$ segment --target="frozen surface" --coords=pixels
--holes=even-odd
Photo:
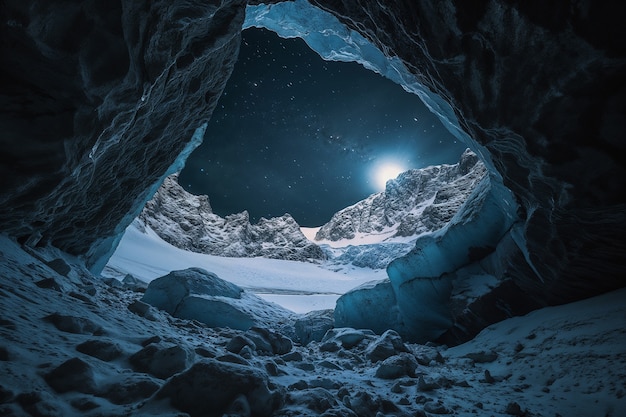
[[[621,417],[626,406],[626,289],[567,305],[543,309],[490,326],[468,343],[450,349],[406,343],[406,351],[381,363],[372,358],[373,347],[384,341],[370,333],[347,329],[335,331],[344,346],[330,352],[322,343],[314,341],[305,346],[294,345],[290,354],[302,360],[285,360],[286,356],[248,355],[248,360],[224,348],[245,333],[238,330],[202,327],[195,322],[171,317],[165,312],[154,310],[150,320],[129,310],[143,294],[109,287],[87,271],[79,260],[50,248],[25,251],[10,239],[0,235],[0,273],[3,277],[0,289],[0,385],[3,394],[0,415],[27,415],[22,406],[34,410],[46,410],[47,415],[70,417],[79,416],[125,415],[131,417],[177,415],[170,402],[150,399],[151,392],[134,391],[127,381],[161,387],[168,382],[135,369],[128,359],[145,348],[146,341],[157,336],[165,342],[150,344],[156,348],[166,347],[173,352],[188,352],[188,364],[208,361],[215,366],[220,362],[200,355],[228,356],[246,362],[249,369],[263,370],[278,365],[279,374],[267,378],[286,392],[288,387],[301,387],[290,390],[290,400],[277,415],[314,415],[306,404],[315,404],[316,395],[323,391],[332,415],[352,415],[344,408],[346,403],[358,411],[359,401],[369,399],[367,410],[393,409],[396,415],[435,415],[446,410],[447,415],[505,417],[509,415],[586,417],[590,416]],[[86,383],[63,393],[55,392],[43,377],[67,361],[78,359],[88,366],[90,375],[69,374],[67,379]],[[72,333],[59,329],[43,318],[54,313],[66,315],[74,320],[85,319],[101,329],[96,334]],[[118,359],[105,361],[77,350],[77,346],[95,340],[117,348]],[[395,360],[412,359],[420,362],[410,374],[390,379],[380,378],[386,362],[388,371]],[[188,397],[198,399],[198,385],[189,384]],[[57,268],[63,275],[48,265],[53,258],[68,268]],[[128,402],[117,404],[111,401],[120,392]],[[76,392],[86,387],[89,381],[97,392]],[[345,342],[348,336],[362,341],[354,345]],[[94,410],[78,409],[81,404],[90,404]],[[164,356],[160,366],[168,366]],[[59,286],[50,285],[50,279]]]
[[[336,299],[345,292],[365,282],[386,277],[385,271],[351,267],[338,272],[324,268],[322,264],[317,264],[261,258],[226,258],[185,251],[174,247],[161,239],[149,228],[135,221],[127,230],[118,247],[103,272],[105,276],[121,278],[128,273],[146,282],[167,274],[171,271],[199,267],[214,273],[221,278],[256,293],[262,297],[298,312],[334,308]]]

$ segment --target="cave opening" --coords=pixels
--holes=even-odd
[[[244,66],[241,74],[233,73],[207,131],[205,151],[190,157],[174,188],[187,185],[189,191],[167,190],[155,197],[157,201],[140,216],[143,224],[121,243],[121,250],[152,262],[149,280],[189,266],[170,253],[155,257],[163,248],[160,242],[140,242],[144,227],[178,248],[206,254],[238,258],[236,268],[227,262],[211,260],[206,267],[222,278],[248,289],[268,300],[300,313],[333,307],[341,295],[371,280],[388,280],[373,291],[361,291],[356,297],[344,297],[339,321],[349,326],[361,325],[381,332],[392,327],[411,339],[433,338],[451,324],[448,306],[455,271],[476,261],[472,247],[491,248],[485,257],[496,250],[497,243],[515,221],[516,204],[483,151],[460,127],[453,110],[445,100],[425,87],[397,57],[385,55],[370,42],[329,14],[311,6],[306,0],[270,5],[248,6],[244,28],[241,60],[246,61],[268,54],[268,70],[264,73]],[[388,193],[395,201],[369,202],[343,214],[319,228],[304,228],[328,221],[328,217],[314,220],[296,215],[299,225],[280,218],[254,222],[264,215],[230,214],[250,209],[250,200],[269,200],[267,168],[249,167],[252,161],[241,155],[242,149],[254,153],[281,153],[266,146],[270,137],[259,140],[258,135],[275,132],[278,124],[298,123],[314,133],[308,137],[288,137],[280,143],[284,147],[322,142],[334,155],[327,155],[342,164],[360,141],[334,129],[320,129],[320,118],[315,109],[297,110],[297,115],[275,115],[286,106],[276,96],[292,101],[294,79],[280,79],[272,65],[294,76],[298,65],[307,66],[312,60],[302,58],[302,48],[319,55],[316,64],[325,72],[330,65],[354,65],[372,77],[385,76],[403,93],[402,103],[422,102],[424,107],[418,119],[430,118],[426,125],[441,125],[433,146],[439,152],[448,141],[448,163],[459,161],[451,170],[438,168],[426,175],[438,179],[438,186],[449,187],[440,193],[431,186],[426,201],[417,201],[415,190]],[[194,214],[187,219],[173,219],[159,211],[168,193],[188,202],[192,211],[209,203],[193,195],[207,194],[214,209],[219,205],[220,192],[198,192],[198,183],[204,181],[232,192],[236,181],[221,184],[224,177],[238,179],[248,169],[258,182],[241,187],[243,205],[235,208],[218,208],[206,224]],[[241,259],[246,257],[310,262],[338,276],[326,276],[317,269],[281,270],[282,266]],[[231,141],[229,134],[247,124],[253,117],[267,123],[261,130],[256,125],[242,136],[249,142]],[[337,109],[309,98],[321,88],[312,82],[305,105],[318,105],[317,112],[337,113]],[[424,285],[435,288],[426,310],[415,310],[413,306],[425,291]],[[296,43],[299,49],[279,55],[268,52],[270,48],[287,49],[286,41]],[[381,305],[384,311],[363,309],[382,295],[389,299]],[[128,266],[123,254],[109,264],[110,271]],[[403,321],[436,323],[433,329],[398,323],[400,315]],[[215,145],[223,145],[232,158],[227,168]],[[277,212],[270,213],[267,218],[293,211],[282,198]],[[475,200],[453,223],[453,218],[470,194]],[[338,188],[330,191],[331,200],[350,186],[336,180]],[[272,102],[264,106],[255,92],[265,89]],[[310,149],[297,148],[298,154],[317,162]],[[306,200],[300,205],[309,210],[316,209],[317,201]],[[434,237],[422,240],[419,249],[414,247],[419,236],[433,233]],[[382,147],[386,139],[376,138],[368,145]],[[410,111],[403,116],[415,124],[418,118]],[[153,253],[146,256],[141,247],[153,246]],[[281,277],[275,282],[263,281],[272,274]],[[396,134],[399,143],[408,141],[405,134]],[[259,198],[250,197],[250,189],[261,192]],[[334,89],[350,84],[343,78]],[[289,156],[286,161],[298,164],[297,157]],[[297,73],[307,84],[309,74]],[[360,114],[356,126],[370,114]],[[364,213],[374,213],[358,224]],[[462,152],[470,147],[472,157]],[[405,147],[403,153],[416,151]],[[273,159],[263,156],[265,164]],[[415,282],[416,274],[424,282]],[[495,277],[488,285],[497,285]],[[287,189],[293,184],[281,183]],[[284,91],[275,91],[282,84]],[[163,228],[157,223],[168,222]]]

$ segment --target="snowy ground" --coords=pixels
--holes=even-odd
[[[373,346],[383,338],[348,329],[344,334],[361,336],[361,343],[337,345],[341,338],[330,338],[329,343],[313,342],[306,346],[294,345],[286,355],[241,351],[239,355],[228,352],[225,346],[244,332],[227,329],[212,329],[193,321],[177,319],[155,309],[142,316],[129,310],[143,294],[107,286],[82,268],[80,261],[52,249],[24,250],[14,242],[0,235],[0,415],[6,417],[38,416],[91,417],[187,416],[174,410],[185,406],[177,396],[190,399],[209,394],[220,396],[223,388],[237,389],[238,385],[192,384],[179,393],[160,390],[174,378],[192,377],[185,370],[194,362],[269,375],[270,388],[282,401],[272,416],[429,416],[440,415],[471,416],[620,417],[626,409],[626,289],[568,305],[543,309],[490,326],[469,343],[451,348],[406,344],[407,351],[379,363],[372,356]],[[168,348],[187,353],[181,372],[172,377],[154,375],[167,369],[174,357],[163,354],[146,371],[131,359],[138,353]],[[221,416],[225,409],[210,409],[209,413],[196,415]],[[245,405],[245,398],[233,396],[234,404]],[[259,392],[246,396],[252,406]],[[393,364],[417,364],[406,369]],[[65,319],[52,321],[54,313]],[[93,349],[84,350],[86,342]]]
[[[386,278],[385,270],[373,270],[366,268],[344,267],[339,271],[330,270],[322,263],[318,264],[260,258],[228,258],[189,252],[174,247],[161,239],[155,232],[148,228],[141,232],[133,223],[127,230],[117,249],[103,272],[103,276],[122,278],[129,273],[145,282],[149,282],[174,270],[180,270],[192,267],[200,267],[216,274],[221,278],[253,292],[261,297],[299,313],[303,313],[314,310],[333,309],[338,296],[365,282]]]

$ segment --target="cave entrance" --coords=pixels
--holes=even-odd
[[[343,163],[352,154],[367,133],[347,138],[350,128],[359,127],[374,113],[371,109],[350,114],[356,104],[344,105],[346,114],[339,119],[356,118],[356,124],[348,124],[348,133],[337,134],[334,129],[325,128],[331,123],[320,118],[321,113],[341,113],[332,106],[333,98],[328,98],[326,103],[304,103],[318,105],[312,110],[299,110],[290,116],[277,116],[271,111],[281,112],[294,95],[289,95],[298,79],[283,79],[272,73],[260,76],[261,71],[245,69],[239,79],[236,74],[232,77],[213,117],[213,123],[226,124],[225,133],[247,124],[255,113],[260,113],[256,117],[270,126],[247,132],[246,142],[230,143],[228,136],[221,139],[223,145],[232,145],[233,161],[231,171],[227,171],[216,148],[215,138],[210,135],[220,129],[210,126],[205,140],[211,164],[218,168],[212,173],[201,156],[198,166],[191,157],[187,162],[188,175],[198,175],[208,183],[221,186],[220,181],[226,177],[236,177],[246,170],[252,171],[259,181],[257,185],[249,184],[248,189],[261,188],[262,198],[281,196],[281,192],[270,192],[263,189],[269,182],[281,180],[287,174],[277,175],[275,179],[263,178],[268,168],[250,169],[253,159],[247,160],[240,151],[262,154],[266,152],[280,155],[291,147],[296,147],[297,156],[289,156],[286,160],[289,169],[294,170],[302,158],[311,160],[316,164],[325,164],[324,158],[312,156],[312,151],[297,147],[305,144],[322,145],[331,150],[323,156]],[[334,262],[330,264],[309,263],[303,267],[284,264],[278,265],[272,262],[287,258],[258,260],[259,254],[238,256],[232,261],[212,259],[201,265],[184,263],[186,255],[171,255],[163,252],[164,246],[154,239],[146,241],[139,230],[121,242],[118,252],[126,250],[137,258],[142,258],[141,251],[150,246],[149,256],[152,271],[159,271],[152,279],[165,274],[172,270],[193,266],[200,266],[215,273],[221,278],[246,288],[268,300],[297,311],[300,306],[306,305],[309,311],[331,308],[340,295],[363,283],[374,280],[385,281],[384,285],[371,288],[381,293],[388,302],[383,309],[388,315],[400,308],[409,315],[416,313],[404,307],[414,304],[409,293],[405,294],[388,282],[386,267],[392,260],[402,257],[415,247],[415,240],[405,240],[386,246],[380,251],[370,245],[383,241],[362,240],[358,243],[352,242],[338,249],[332,246],[325,252]],[[430,117],[442,126],[454,156],[452,160],[439,162],[456,162],[466,146],[479,153],[475,144],[459,127],[453,111],[443,99],[429,91],[410,73],[398,59],[385,57],[379,50],[357,33],[351,31],[330,15],[312,6],[304,0],[273,5],[249,6],[244,30],[254,27],[271,30],[283,38],[300,38],[306,41],[307,46],[328,61],[347,61],[353,64],[338,63],[339,65],[362,65],[369,76],[378,77],[375,72],[391,80],[399,90],[414,103],[418,102],[416,94],[424,104],[426,111],[415,117],[409,113],[408,117],[419,126],[419,119]],[[479,226],[468,231],[457,228],[451,238],[453,242],[442,250],[436,243],[425,247],[436,261],[431,265],[428,274],[437,277],[469,262],[465,254],[467,247],[484,247],[474,241],[486,238],[491,242],[509,224],[508,220],[498,221],[499,215],[492,211],[482,216],[482,221],[497,225],[492,228]],[[231,219],[231,229],[262,248],[269,246],[270,252],[274,248],[266,242],[255,242],[254,238],[268,231],[261,227],[253,230],[246,215]],[[243,52],[249,47],[253,54],[266,55],[273,41],[281,49],[285,44],[270,33],[259,32],[262,46],[254,45],[244,32]],[[276,131],[280,123],[290,127],[294,132],[287,131],[279,149],[268,149],[259,136]],[[410,267],[392,268],[397,286],[415,276]],[[305,72],[297,73],[300,69],[291,64],[277,63],[287,76],[292,72],[306,83],[310,83]],[[269,104],[262,104],[254,93],[261,89],[270,84]],[[239,250],[242,242],[231,242],[226,234],[218,232],[218,238],[227,243],[230,249]],[[366,313],[377,315],[382,327],[389,326],[393,318],[386,317],[375,310]],[[214,207],[219,193],[198,191],[193,186],[190,191],[194,194],[208,194]],[[301,66],[304,61],[298,54],[285,53],[287,59]],[[336,196],[349,187],[337,180],[341,186],[330,194],[329,199],[337,200]],[[242,112],[236,115],[235,119],[226,123],[226,113],[232,113],[235,107],[242,108]],[[500,210],[501,202],[506,200],[506,196],[494,196],[494,210]],[[267,216],[278,215],[291,210],[287,202],[281,201],[282,209]],[[220,214],[224,215],[251,208],[245,205],[234,209],[224,209]],[[350,311],[358,311],[358,304],[366,306],[374,303],[350,302]],[[447,320],[445,308],[435,316],[438,323]],[[447,303],[447,295],[442,294],[443,301],[432,308],[433,312]],[[319,220],[308,220],[302,222],[306,226],[319,226]],[[304,201],[301,206],[309,209],[318,202],[314,201]],[[328,67],[337,63],[318,60],[317,64]],[[385,145],[387,138],[381,137],[380,142],[372,141],[372,145]],[[183,185],[189,182],[183,171],[179,182]],[[355,82],[341,81],[337,89]],[[281,184],[284,190],[294,185],[287,182]],[[444,282],[441,287],[448,291],[450,282]],[[362,274],[363,270],[368,268],[376,272]],[[249,201],[255,198],[248,195],[241,200]],[[398,135],[401,142],[406,142],[408,138]],[[419,136],[419,128],[414,126],[415,136]],[[173,221],[171,230],[176,230],[177,225]],[[121,265],[124,260],[118,258],[115,262]],[[339,171],[335,177],[347,176]],[[301,39],[287,40],[301,43]],[[381,230],[374,230],[379,238]],[[371,189],[366,194],[371,194],[377,190]],[[425,126],[432,126],[434,122],[430,121]],[[368,325],[372,326],[373,319],[368,321]],[[278,78],[270,83],[270,77]],[[354,247],[365,247],[363,251]],[[220,114],[223,105],[224,114]],[[446,146],[438,143],[438,147]]]

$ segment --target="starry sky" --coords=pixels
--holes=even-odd
[[[283,39],[264,29],[251,28],[244,31],[239,59],[209,124],[204,142],[189,158],[179,178],[180,184],[192,194],[207,194],[214,212],[222,216],[247,210],[253,223],[262,217],[268,218],[290,213],[301,226],[315,227],[326,223],[335,212],[383,189],[376,177],[377,171],[390,164],[405,169],[418,168],[436,164],[457,162],[465,146],[457,142],[416,96],[406,92],[398,85],[356,63],[325,62],[300,39]]]

